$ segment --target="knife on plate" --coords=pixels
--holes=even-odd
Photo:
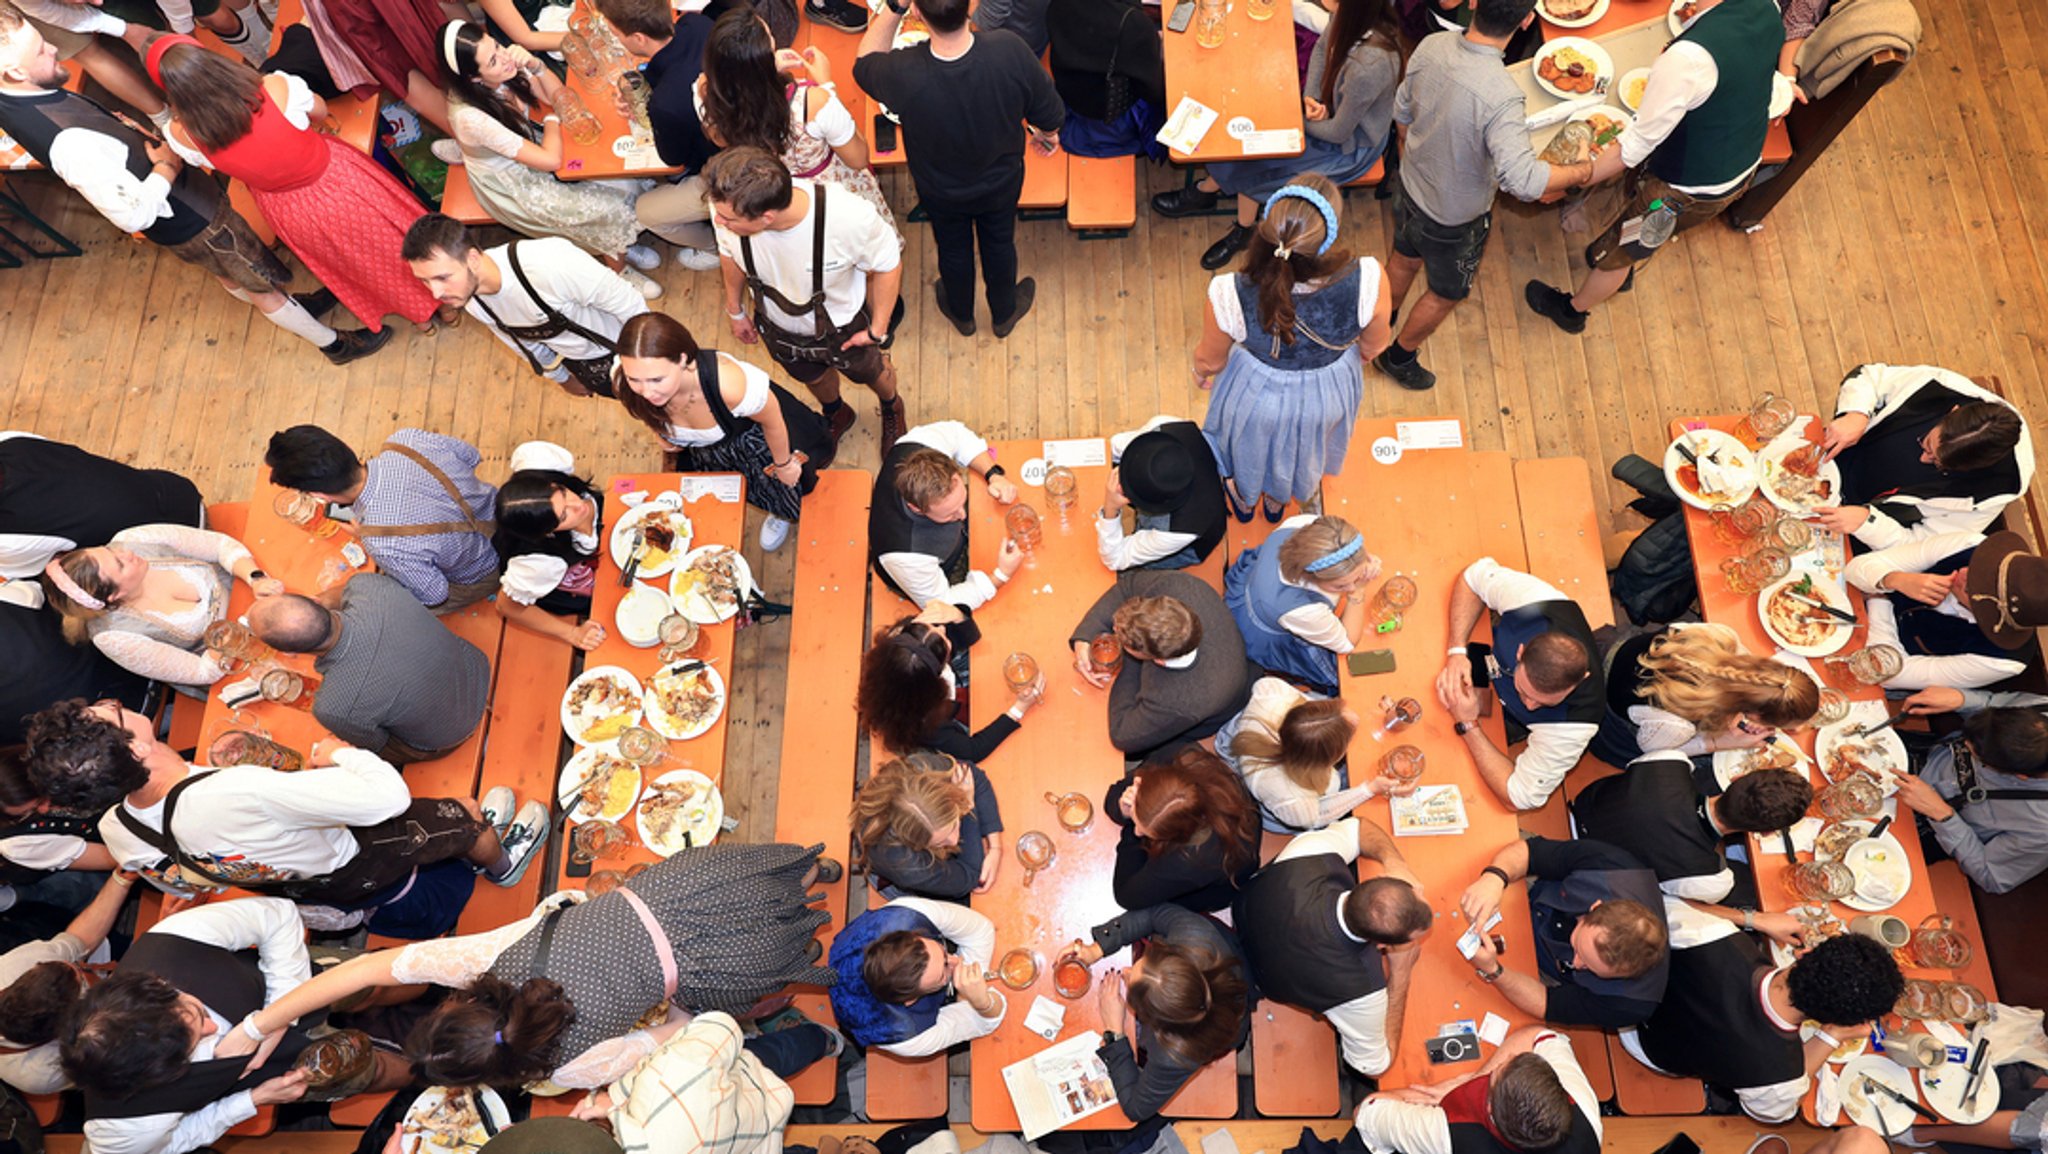
[[[1821,609],[1838,620],[1852,624],[1857,622],[1855,615],[1818,599],[1788,590],[1785,595],[1794,601],[1810,607]]]
[[[1980,1038],[1977,1042],[1967,1069],[1967,1079],[1959,1099],[1965,1111],[1972,1108],[1977,1094],[1981,1089],[1984,1062],[1988,1048],[1988,1039]]]
[[[1845,736],[1857,738],[1866,737],[1881,731],[1891,728],[1907,718],[1910,714],[1902,710],[1898,713],[1890,716],[1882,722],[1873,725],[1869,724],[1861,724]]]
[[[1863,1084],[1867,1094],[1873,1090],[1894,1101],[1909,1108],[1915,1115],[1931,1123],[1939,1124],[1941,1120],[1932,1112],[1890,1086],[1867,1075],[1863,1075]],[[1881,1119],[1881,1109],[1878,1113]]]
[[[1690,464],[1697,466],[1698,462],[1698,457],[1694,450],[1686,443],[1686,438],[1682,436],[1674,441],[1673,448]]]
[[[636,527],[633,532],[631,545],[629,549],[627,562],[622,570],[619,584],[623,587],[630,587],[633,583],[645,549],[646,542],[644,530]]]
[[[1865,836],[1865,840],[1874,839],[1882,836],[1895,819],[1896,814],[1889,814],[1880,818]]]

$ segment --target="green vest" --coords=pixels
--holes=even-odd
[[[1782,17],[1772,0],[1725,0],[1696,20],[1678,40],[1695,43],[1711,54],[1718,71],[1718,83],[1708,99],[1688,112],[1648,160],[1649,171],[1667,183],[1689,187],[1711,187],[1734,180],[1759,161],[1768,129],[1768,111],[1778,54],[1784,40]]]

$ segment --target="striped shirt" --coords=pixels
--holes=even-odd
[[[447,601],[451,584],[476,584],[494,579],[500,562],[489,538],[464,528],[454,532],[412,536],[365,536],[362,543],[380,567],[428,607]],[[353,507],[360,526],[393,527],[464,522],[464,514],[438,481],[411,459],[395,452],[379,452],[368,460],[363,488]],[[387,441],[414,449],[446,474],[478,521],[489,523],[494,515],[496,487],[477,479],[475,469],[481,460],[479,450],[461,440],[408,427],[392,434]]]

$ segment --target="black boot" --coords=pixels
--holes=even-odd
[[[1249,246],[1254,231],[1251,226],[1233,224],[1229,231],[1205,251],[1200,259],[1201,268],[1214,271],[1222,268]]]
[[[345,365],[368,356],[379,350],[393,338],[395,331],[391,326],[387,325],[375,333],[368,329],[338,331],[335,341],[320,350],[333,365]]]

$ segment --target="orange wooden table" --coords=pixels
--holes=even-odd
[[[692,769],[721,784],[733,681],[734,620],[703,626],[692,658],[710,662],[727,684],[728,705],[705,733],[688,740],[670,740],[664,759],[644,772],[648,782],[673,769]],[[626,590],[618,583],[622,572],[610,553],[609,525],[602,545],[590,616],[608,629],[604,643],[583,655],[583,670],[608,665],[627,669],[644,686],[662,666],[659,647],[641,649],[626,643],[616,625],[616,609]],[[705,494],[683,506],[692,528],[691,548],[717,543],[739,548],[743,540],[745,500],[728,503]],[[682,474],[617,474],[606,483],[607,502],[614,509],[613,526],[630,509],[620,497],[638,491],[652,496],[677,489]],[[661,857],[642,844],[633,812],[619,821],[633,841],[619,856],[599,860],[592,869],[620,869],[637,862],[657,862]],[[557,833],[565,838],[564,849],[556,857],[562,868],[553,888],[581,888],[586,872],[577,866],[577,876],[570,876],[565,831],[559,827]],[[669,578],[665,575],[646,583],[666,590]],[[746,479],[740,478],[742,495]]]
[[[1405,573],[1421,589],[1400,630],[1377,637],[1368,647],[1393,649],[1399,668],[1392,674],[1360,678],[1342,671],[1344,694],[1366,722],[1350,748],[1353,783],[1376,772],[1379,759],[1397,744],[1415,744],[1428,758],[1422,784],[1457,784],[1470,822],[1463,835],[1400,838],[1397,844],[1422,883],[1437,920],[1415,969],[1401,1035],[1390,1069],[1378,1081],[1385,1088],[1432,1082],[1473,1068],[1429,1064],[1424,1044],[1447,1024],[1498,1014],[1514,1027],[1532,1021],[1479,978],[1455,947],[1466,926],[1458,899],[1502,847],[1520,838],[1516,813],[1488,790],[1435,694],[1434,680],[1444,665],[1451,592],[1467,565],[1485,555],[1510,568],[1524,568],[1524,544],[1512,462],[1506,453],[1450,449],[1406,450],[1394,464],[1381,464],[1368,452],[1376,437],[1398,436],[1399,421],[1369,418],[1359,423],[1343,473],[1324,482],[1325,510],[1361,528],[1368,549],[1383,559],[1385,577]],[[1508,944],[1504,961],[1526,972],[1532,965],[1534,946],[1525,887],[1516,886],[1502,899],[1499,932]],[[1377,742],[1371,735],[1383,716],[1376,702],[1382,695],[1411,696],[1423,703],[1421,721]],[[1358,812],[1389,828],[1387,801],[1375,799]],[[1481,722],[1497,745],[1504,741],[1498,708]]]
[[[1300,154],[1304,145],[1302,96],[1297,70],[1293,24],[1288,5],[1276,0],[1269,18],[1255,21],[1248,13],[1248,0],[1231,0],[1223,44],[1208,50],[1196,44],[1193,22],[1185,33],[1164,32],[1167,114],[1170,118],[1184,96],[1217,111],[1218,117],[1191,153],[1170,153],[1175,162],[1190,163]],[[1277,140],[1243,142],[1228,131],[1232,120],[1246,117],[1255,131],[1277,133],[1292,129],[1291,147]]]
[[[1039,488],[1020,484],[1020,500],[1037,508],[1044,519],[1044,543],[995,599],[975,613],[983,638],[973,651],[973,726],[986,725],[1011,704],[1001,665],[1013,650],[1035,656],[1046,677],[1045,700],[984,764],[1003,812],[1004,859],[994,888],[971,902],[998,926],[997,958],[1013,946],[1037,950],[1044,962],[1040,980],[1028,991],[1002,990],[1010,1006],[1001,1029],[971,1044],[973,1122],[983,1132],[1017,1131],[1020,1125],[1000,1070],[1051,1045],[1022,1024],[1037,995],[1062,1003],[1067,1013],[1059,1039],[1102,1028],[1094,991],[1075,1001],[1062,1000],[1052,991],[1051,965],[1073,941],[1121,912],[1110,892],[1118,827],[1100,812],[1080,834],[1065,832],[1043,795],[1078,790],[1099,807],[1107,787],[1123,775],[1123,755],[1109,742],[1105,692],[1088,685],[1073,668],[1067,637],[1089,606],[1115,581],[1097,556],[1091,511],[1107,480],[1107,466],[1076,468],[1080,499],[1063,527]],[[1207,1066],[1172,1099],[1163,1113],[1178,1117],[1235,1117],[1235,1054]],[[971,556],[977,568],[992,570],[1005,533],[1002,508],[977,481],[970,484]],[[1014,849],[1019,836],[1034,829],[1052,838],[1058,857],[1026,887]],[[1042,455],[1042,442],[1018,441],[992,446],[1014,479],[1021,461]],[[1126,1129],[1131,1124],[1119,1108],[1084,1118],[1069,1129]],[[1097,964],[1097,974],[1130,965],[1126,952]]]
[[[648,165],[630,165],[614,149],[631,142],[632,124],[619,110],[616,89],[601,79],[592,80],[570,67],[563,81],[564,85],[578,97],[600,123],[600,134],[594,142],[584,145],[563,134],[563,163],[554,175],[563,181],[673,175],[684,170],[680,167],[662,165],[658,160]],[[572,20],[588,13],[598,19],[589,0],[577,0],[572,12]]]

